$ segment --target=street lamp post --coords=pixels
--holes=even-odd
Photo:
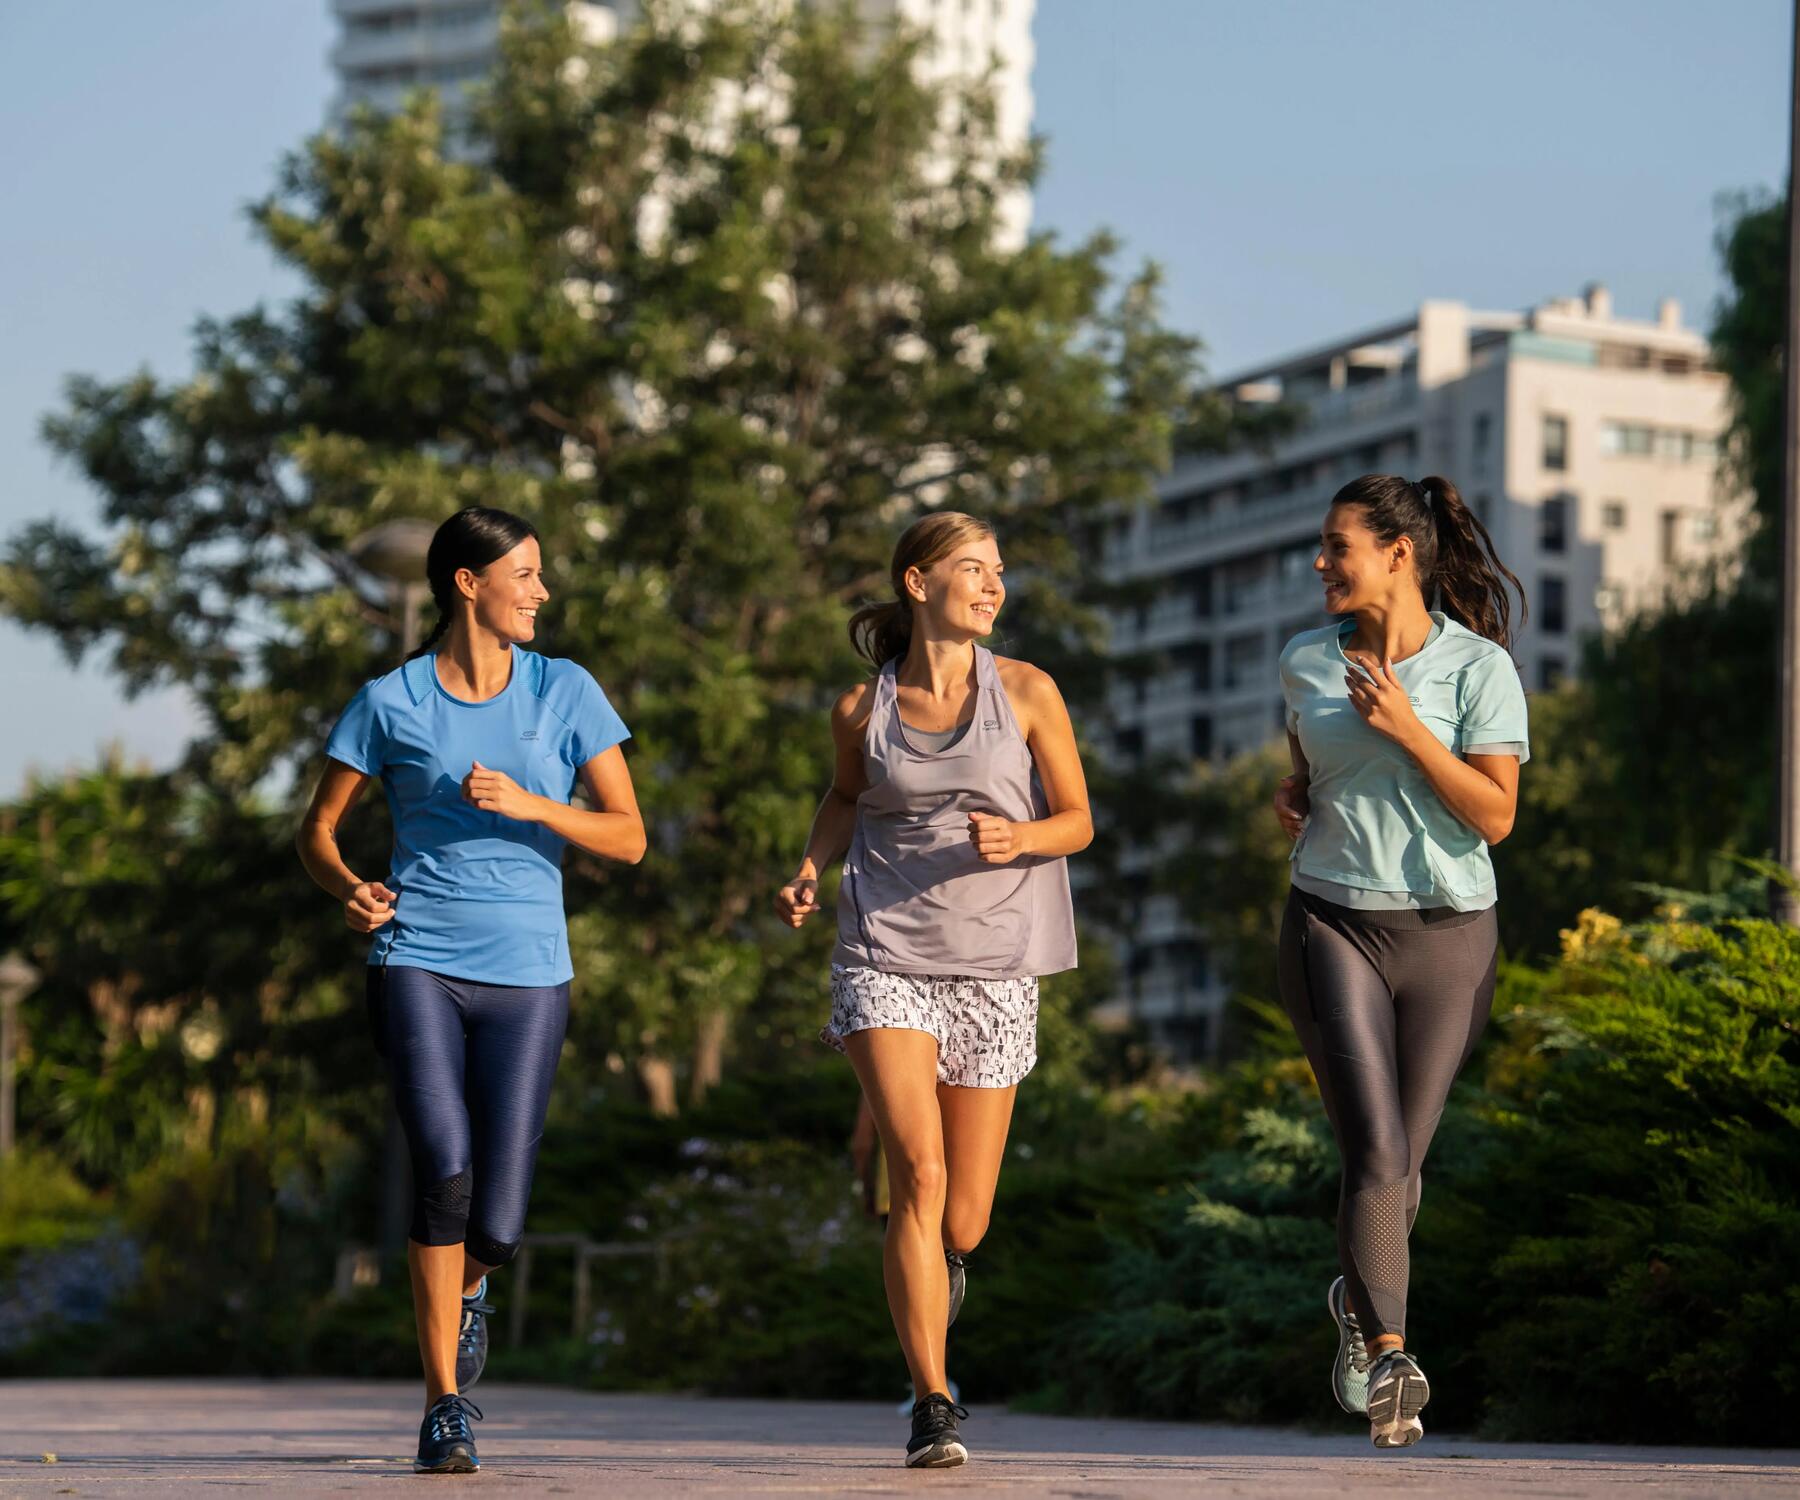
[[[1800,164],[1800,0],[1796,0],[1792,38],[1793,56],[1790,77],[1790,172],[1788,188],[1788,263],[1785,344],[1784,486],[1780,532],[1782,582],[1780,600],[1780,665],[1777,858],[1792,877],[1800,878],[1800,517],[1800,192],[1796,192],[1795,171]],[[1800,899],[1790,885],[1777,884],[1772,894],[1772,916],[1789,925],[1800,924]]]
[[[40,977],[39,972],[16,952],[8,952],[0,961],[0,1161],[10,1156],[15,1148],[15,1078],[17,1051],[17,1008],[20,1002],[36,985]]]
[[[401,611],[400,657],[409,656],[419,643],[421,609],[429,593],[425,560],[435,528],[428,520],[400,519],[379,524],[352,540],[345,550],[360,567],[383,581]],[[408,1227],[412,1182],[409,1155],[397,1112],[390,1100],[384,1133],[377,1243],[383,1254],[398,1254],[404,1246]]]

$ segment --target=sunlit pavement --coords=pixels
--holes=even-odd
[[[497,1493],[638,1496],[871,1495],[953,1490],[959,1495],[1041,1495],[1065,1497],[1326,1496],[1381,1490],[1420,1495],[1578,1497],[1629,1493],[1683,1497],[1795,1494],[1800,1488],[1800,1452],[1501,1445],[1433,1435],[1411,1451],[1379,1455],[1354,1431],[1335,1437],[1266,1429],[1025,1416],[980,1407],[963,1427],[975,1456],[963,1469],[926,1472],[902,1468],[906,1424],[889,1405],[601,1395],[532,1386],[482,1385],[472,1396],[488,1415],[475,1427],[483,1464],[479,1476],[416,1479],[409,1467],[420,1414],[417,1391],[391,1382],[85,1381],[0,1382],[0,1496],[206,1494],[253,1487],[322,1495],[408,1483],[480,1487]]]

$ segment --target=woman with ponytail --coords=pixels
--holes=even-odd
[[[945,1373],[946,1332],[962,1304],[967,1258],[986,1231],[1018,1084],[1034,1065],[1039,976],[1075,967],[1076,947],[1066,857],[1085,848],[1093,836],[1084,777],[1067,709],[1052,678],[1024,662],[998,657],[978,643],[992,633],[1006,590],[993,529],[966,514],[939,512],[914,523],[901,537],[891,562],[892,601],[861,610],[850,623],[851,640],[877,671],[839,698],[830,717],[837,764],[798,870],[777,897],[777,913],[795,929],[817,910],[820,873],[844,856],[831,980],[832,1013],[821,1039],[848,1055],[873,1114],[888,1166],[890,1205],[883,1265],[889,1308],[916,1388],[906,1465],[947,1468],[968,1459]]]
[[[634,864],[644,854],[645,834],[620,744],[629,733],[592,676],[577,663],[531,652],[539,608],[548,598],[538,535],[527,522],[502,510],[471,506],[442,523],[431,541],[426,568],[440,618],[424,645],[399,668],[364,685],[328,737],[327,762],[298,839],[302,861],[316,882],[341,903],[351,931],[374,935],[368,958],[367,1010],[407,1140],[415,1189],[408,1252],[426,1389],[416,1471],[465,1473],[479,1467],[468,1418],[481,1415],[464,1394],[480,1375],[487,1351],[488,1276],[516,1253],[566,1021],[571,975],[560,866],[566,843],[603,858]],[[372,777],[379,777],[391,812],[395,840],[387,874],[366,880],[344,863],[337,831]],[[569,805],[578,780],[595,810]]]
[[[1452,1084],[1486,1024],[1496,979],[1495,883],[1488,852],[1514,825],[1520,765],[1528,758],[1526,702],[1512,658],[1509,588],[1523,592],[1448,479],[1369,475],[1342,487],[1327,510],[1317,561],[1326,611],[1344,618],[1290,640],[1279,660],[1293,770],[1275,796],[1277,815],[1294,842],[1290,893],[1278,945],[1281,996],[1315,1074],[1343,1162],[1338,1217],[1339,1276],[1327,1296],[1340,1335],[1331,1388],[1344,1410],[1367,1415],[1376,1447],[1401,1447],[1419,1440],[1429,1384],[1405,1345],[1409,1230],[1419,1207],[1422,1165]]]

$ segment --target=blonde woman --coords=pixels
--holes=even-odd
[[[883,1262],[889,1307],[916,1390],[907,1466],[952,1467],[968,1459],[945,1374],[945,1335],[963,1300],[966,1258],[986,1232],[1017,1088],[1036,1061],[1038,977],[1075,967],[1076,945],[1066,857],[1084,849],[1093,837],[1085,781],[1067,709],[1053,679],[1028,663],[995,656],[979,642],[992,633],[1006,594],[1002,559],[992,527],[963,513],[939,512],[914,523],[900,538],[890,567],[893,599],[854,616],[850,638],[877,671],[838,699],[830,716],[837,763],[798,869],[776,898],[778,913],[796,929],[818,910],[819,876],[839,857],[845,858],[825,1041],[848,1055],[871,1108],[888,1163],[891,1199]]]

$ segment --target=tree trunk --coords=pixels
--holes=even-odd
[[[648,1054],[638,1059],[637,1070],[653,1114],[659,1117],[672,1118],[679,1113],[677,1098],[675,1069],[669,1058]]]
[[[722,1080],[723,1051],[729,1032],[729,1012],[719,1009],[705,1013],[700,1019],[694,1048],[689,1102],[695,1106],[702,1102],[709,1091]]]

